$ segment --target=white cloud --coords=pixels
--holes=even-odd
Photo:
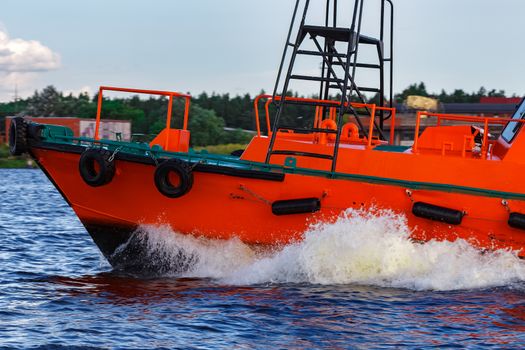
[[[11,100],[14,96],[14,91],[17,87],[19,95],[28,95],[37,88],[33,85],[35,81],[41,73],[57,69],[61,66],[60,55],[38,41],[15,38],[10,38],[4,26],[0,22],[0,100]]]
[[[49,48],[37,41],[33,40],[15,39],[11,39],[5,30],[0,29],[0,72],[12,73],[31,72],[43,72],[56,69],[60,67],[60,56]]]

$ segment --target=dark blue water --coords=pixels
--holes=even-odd
[[[231,284],[220,278],[135,277],[116,272],[106,263],[74,214],[39,170],[0,170],[0,347],[19,348],[70,346],[125,349],[138,348],[261,348],[315,348],[468,347],[521,348],[525,342],[525,288],[522,281],[504,282],[501,286],[445,291],[387,288],[378,283],[316,284],[307,282]]]

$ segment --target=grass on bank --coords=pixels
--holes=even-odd
[[[8,146],[4,144],[5,145],[0,145],[0,168],[8,169],[25,168],[31,168],[35,167],[34,162],[30,162],[30,164],[27,162],[31,160],[26,156],[18,157],[14,157],[10,154]]]

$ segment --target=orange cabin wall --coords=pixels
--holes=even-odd
[[[190,131],[186,130],[176,129],[169,129],[169,135],[168,133],[168,129],[164,129],[156,136],[154,140],[150,142],[150,148],[157,145],[162,147],[165,151],[176,152],[189,152],[190,136]],[[168,134],[168,144],[166,146],[167,138]]]

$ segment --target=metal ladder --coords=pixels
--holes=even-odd
[[[363,103],[367,103],[363,92],[371,92],[379,94],[380,105],[384,106],[385,81],[385,64],[390,64],[390,108],[392,103],[393,63],[393,4],[391,0],[376,0],[381,2],[380,38],[376,39],[361,34],[364,0],[351,0],[354,4],[349,27],[338,27],[338,7],[337,0],[326,0],[326,9],[324,26],[306,24],[307,16],[309,11],[311,0],[304,0],[304,6],[295,41],[291,42],[292,34],[298,17],[300,6],[303,0],[297,0],[295,6],[273,93],[273,102],[276,107],[276,114],[273,125],[271,137],[265,163],[269,163],[273,155],[295,155],[332,160],[331,172],[335,172],[336,168],[342,128],[343,116],[348,113],[354,117],[361,131],[367,138],[371,137],[361,121],[357,111],[351,105],[352,99]],[[341,96],[337,105],[337,126],[336,130],[313,127],[308,130],[280,125],[280,119],[287,104],[306,104],[305,102],[290,100],[285,98],[292,80],[320,82],[319,95],[319,100],[329,100],[334,92]],[[332,134],[336,136],[332,155],[291,151],[293,150],[274,150],[275,143],[279,131],[284,129],[303,132]],[[322,58],[322,67],[319,75],[304,75],[294,74],[294,66],[298,56],[313,56]],[[378,86],[372,87],[358,86],[355,78],[357,69],[379,69],[380,80]],[[357,60],[360,45],[373,45],[377,48],[378,64],[362,63]],[[385,13],[387,5],[390,5],[391,12],[390,19],[390,57],[385,58],[383,51],[383,42],[385,35]],[[389,118],[380,111],[379,123],[375,122],[375,129],[383,140],[383,122]],[[279,99],[278,92],[284,71],[287,55],[291,47],[292,51]],[[318,50],[308,50],[304,48],[308,36]],[[314,106],[327,107],[334,107],[333,103],[317,102]],[[343,52],[338,51],[336,47],[338,43],[347,46]],[[337,67],[341,67],[344,72],[336,72]],[[366,112],[370,115],[368,108]]]

